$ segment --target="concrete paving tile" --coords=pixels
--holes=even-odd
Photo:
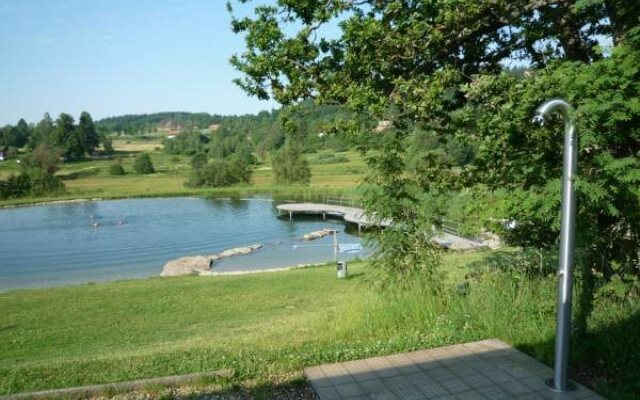
[[[338,385],[347,383],[351,383],[356,382],[343,365],[339,364],[332,364],[330,365],[323,365],[322,368],[323,371],[327,377],[334,385]]]
[[[519,380],[519,381],[528,386],[535,391],[540,391],[546,389],[547,389],[544,378],[537,376],[529,376],[531,377],[524,378]]]
[[[521,400],[544,400],[544,398],[539,394],[535,392],[531,392],[520,395],[519,395],[514,399]]]
[[[410,387],[397,387],[395,386],[391,388],[393,393],[397,395],[400,399],[405,400],[421,400],[425,399],[425,396],[418,388],[409,386]]]
[[[488,399],[478,392],[474,390],[470,390],[472,391],[467,391],[455,394],[456,399],[459,400],[484,400]]]
[[[379,380],[379,376],[372,370],[368,371],[354,374],[352,374],[352,377],[355,381],[360,383],[373,380]]]
[[[370,399],[377,400],[402,400],[392,392],[389,390],[385,390],[380,392],[370,394]]]
[[[432,378],[438,381],[448,380],[452,379],[456,376],[455,375],[451,370],[444,368],[441,368],[430,371],[428,371],[428,375]]]
[[[493,370],[495,371],[489,371],[483,375],[490,380],[495,383],[501,383],[510,381],[514,379],[514,378],[507,374],[503,372],[498,370]]]
[[[326,386],[328,387],[324,387],[314,388],[320,400],[341,400],[341,396],[333,386]]]
[[[311,384],[315,387],[321,387],[334,386],[334,384],[329,378],[325,377],[323,378],[319,378],[312,380],[311,379]]]
[[[515,378],[520,379],[529,377],[533,374],[530,371],[518,365],[516,365],[511,368],[506,369],[503,371]]]
[[[365,393],[362,387],[356,383],[347,383],[340,385],[336,385],[335,388],[339,394],[343,397],[350,397],[361,396],[365,394]]]
[[[473,388],[478,388],[486,386],[491,385],[494,383],[492,382],[484,376],[480,374],[469,374],[461,378],[463,382],[464,382],[469,386]]]
[[[454,394],[446,394],[438,397],[429,398],[432,400],[457,400]]]
[[[406,353],[406,356],[415,363],[419,363],[433,361],[433,358],[429,355],[427,351],[423,350],[424,351],[418,351],[414,352]]]
[[[496,400],[507,399],[513,398],[511,394],[502,389],[497,386],[486,386],[481,388],[476,389],[476,391],[483,395],[488,399]]]
[[[390,377],[381,379],[381,380],[386,386],[390,388],[397,387],[414,387],[415,385],[403,376],[393,376],[395,377]]]
[[[450,394],[447,390],[438,383],[433,382],[431,383],[416,383],[416,387],[424,394],[429,398],[435,398],[439,396],[442,396]]]
[[[509,381],[507,382],[499,383],[499,386],[503,389],[515,396],[527,393],[534,391],[530,387],[518,381]]]
[[[375,360],[365,360],[368,365],[378,377],[382,378],[400,375],[400,372],[386,361],[387,360],[381,359]]]
[[[408,381],[414,384],[418,382],[434,382],[436,381],[432,378],[426,373],[421,371],[422,372],[416,372],[402,375],[408,380]]]
[[[466,391],[472,389],[472,388],[461,380],[459,379],[451,379],[449,380],[441,381],[439,382],[448,392],[453,393],[457,393]]]
[[[397,354],[393,355],[387,356],[385,358],[388,363],[392,365],[397,367],[398,366],[413,365],[413,361],[405,354]]]
[[[541,400],[598,400],[602,398],[579,384],[575,392],[559,394],[550,391],[544,384],[544,380],[552,375],[552,369],[496,339],[477,342],[356,361],[319,366],[305,369],[305,374],[321,400],[360,400],[364,399],[393,400],[453,399],[458,400],[494,399]]]
[[[364,361],[360,360],[358,361],[352,361],[341,363],[344,367],[350,374],[354,375],[360,373],[371,371],[371,369]]]
[[[375,380],[371,380],[363,382],[359,382],[360,387],[362,388],[365,394],[379,392],[388,389],[382,381],[378,379],[373,379]]]

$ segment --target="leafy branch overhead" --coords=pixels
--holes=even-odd
[[[517,229],[503,232],[516,244],[541,247],[553,245],[557,239],[561,142],[559,123],[540,128],[529,122],[537,105],[554,96],[564,97],[577,107],[580,142],[579,211],[581,252],[586,270],[600,271],[605,278],[620,273],[639,274],[640,206],[638,187],[640,140],[640,24],[640,3],[620,0],[279,0],[268,6],[256,6],[253,14],[243,15],[248,0],[229,5],[233,30],[244,37],[245,49],[230,61],[244,76],[236,81],[247,93],[262,98],[272,98],[287,106],[312,98],[318,103],[344,105],[355,117],[336,123],[336,129],[345,129],[368,156],[370,169],[364,187],[369,210],[398,222],[403,234],[384,236],[399,248],[426,242],[422,236],[446,214],[447,198],[455,194],[466,197],[466,205],[487,228],[501,229],[498,220],[518,220]],[[454,166],[448,143],[455,143],[457,162]],[[389,129],[375,130],[380,121],[390,121]],[[402,265],[429,264],[424,257]],[[397,272],[403,263],[388,259]],[[433,142],[444,144],[436,148],[425,144]]]

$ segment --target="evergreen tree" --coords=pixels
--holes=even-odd
[[[67,160],[77,160],[83,157],[85,148],[83,143],[74,124],[74,120],[72,116],[62,112],[56,122],[56,126],[52,136],[53,145],[61,149],[63,157]]]
[[[155,172],[155,170],[150,157],[148,153],[143,153],[138,155],[134,161],[133,168],[136,173],[141,174],[151,174]]]
[[[100,143],[100,139],[97,131],[91,116],[87,111],[83,111],[80,117],[77,128],[79,139],[82,141],[85,153],[91,154],[98,147]]]

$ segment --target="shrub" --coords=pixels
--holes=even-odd
[[[194,168],[191,179],[187,183],[188,186],[195,187],[214,187],[227,186],[242,182],[247,183],[251,180],[251,167],[238,158],[231,158],[229,159],[212,159],[200,168]]]
[[[204,153],[195,153],[197,154],[193,155],[190,161],[191,167],[194,169],[199,169],[203,167],[207,164],[208,156]]]
[[[125,171],[122,165],[118,164],[114,164],[109,167],[109,174],[118,176],[119,175],[125,175],[126,172]]]
[[[144,153],[136,157],[133,164],[133,168],[136,173],[141,174],[151,174],[155,172],[151,159],[149,155]]]

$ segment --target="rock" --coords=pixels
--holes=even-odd
[[[324,229],[308,233],[303,235],[302,238],[304,240],[313,240],[327,236],[332,234],[337,231],[327,228]]]
[[[263,246],[260,244],[250,245],[252,246],[240,247],[226,250],[216,255],[212,256],[212,258],[219,259],[231,257],[239,255],[244,255],[249,254],[261,248]]]
[[[197,256],[189,256],[170,261],[165,264],[160,275],[161,276],[204,275],[208,274],[212,267],[214,261],[225,258],[241,255],[249,254],[261,248],[262,244],[254,244],[254,245],[229,249],[217,254],[206,256],[201,255]]]
[[[170,276],[193,275],[199,274],[202,272],[209,271],[213,262],[212,258],[205,256],[188,256],[167,262],[164,266],[160,276]]]

